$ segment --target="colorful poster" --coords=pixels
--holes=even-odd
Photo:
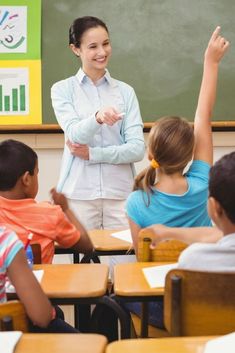
[[[5,53],[26,53],[27,51],[27,6],[7,6],[9,7],[0,6],[0,54]]]
[[[2,0],[0,7],[0,124],[4,125],[37,124],[42,124],[41,91],[41,0]]]
[[[1,0],[0,7],[0,60],[24,60],[35,59],[37,60],[41,58],[41,0]]]
[[[0,76],[0,125],[17,125],[24,124],[22,125],[41,124],[42,120],[41,117],[42,113],[41,104],[41,60],[20,61],[16,61],[1,61]]]
[[[8,114],[13,115],[25,115],[29,114],[29,68],[10,68],[6,69],[0,68],[0,116]]]

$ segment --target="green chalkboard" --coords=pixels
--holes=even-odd
[[[77,17],[88,15],[97,16],[104,20],[109,28],[113,50],[113,54],[109,65],[109,69],[113,77],[125,81],[134,87],[139,101],[142,115],[144,122],[151,122],[164,115],[174,114],[182,115],[192,122],[196,105],[202,70],[203,53],[211,33],[217,25],[221,25],[223,34],[232,44],[229,53],[224,59],[221,65],[219,80],[219,85],[214,120],[219,121],[235,121],[235,101],[234,97],[235,85],[235,48],[233,44],[235,36],[235,0],[229,0],[65,0],[42,0],[42,71],[43,93],[43,124],[50,124],[56,123],[50,100],[50,89],[53,83],[76,73],[80,64],[77,58],[73,55],[68,46],[68,29],[73,20]]]

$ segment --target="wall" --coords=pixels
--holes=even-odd
[[[22,141],[35,149],[39,157],[39,191],[37,199],[40,200],[48,200],[50,188],[56,185],[59,173],[61,159],[62,157],[64,140],[63,134],[0,134],[0,141],[10,138]],[[215,161],[223,155],[232,151],[235,150],[235,132],[213,132],[214,154],[214,159]],[[136,168],[137,172],[146,167],[148,162],[146,154],[143,161],[136,163]],[[145,137],[147,142],[148,135],[146,132]]]

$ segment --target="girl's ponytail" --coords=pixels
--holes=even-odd
[[[140,190],[142,190],[146,192],[147,196],[147,206],[148,206],[150,202],[150,198],[149,194],[152,193],[153,193],[152,186],[156,185],[155,184],[156,178],[156,168],[154,168],[151,166],[149,166],[137,175],[134,181],[133,191]]]

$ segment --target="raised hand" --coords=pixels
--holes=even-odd
[[[227,50],[228,50],[230,43],[224,37],[220,35],[221,28],[218,25],[214,31],[209,41],[208,46],[205,52],[205,60],[211,62],[219,63],[222,58]]]
[[[55,188],[52,188],[50,191],[51,197],[55,205],[60,205],[63,211],[66,212],[67,209],[69,208],[67,199],[65,195],[61,193],[58,193]]]
[[[211,165],[213,162],[213,146],[211,126],[211,119],[216,97],[217,82],[218,76],[219,63],[229,47],[229,42],[225,38],[220,35],[220,27],[218,26],[211,35],[204,57],[204,65],[202,81],[199,95],[197,108],[195,116],[194,125],[195,144],[194,155],[194,159],[204,161]]]

